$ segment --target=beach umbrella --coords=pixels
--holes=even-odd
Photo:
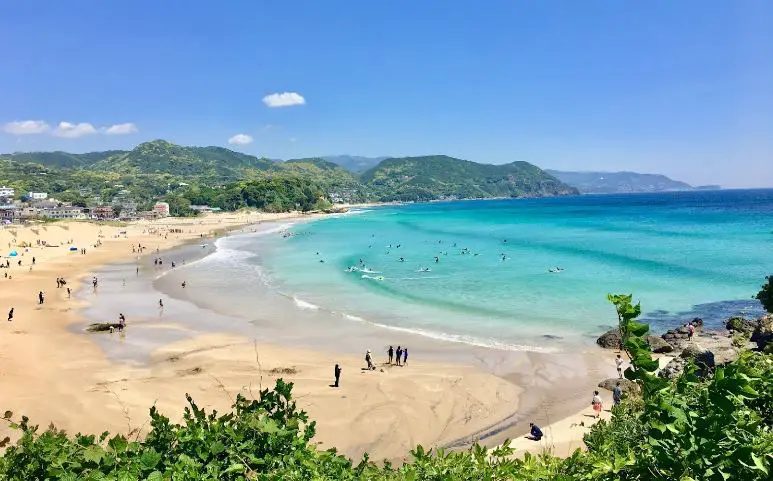
[[[14,257],[18,255],[17,251],[12,251],[7,255],[10,257]]]

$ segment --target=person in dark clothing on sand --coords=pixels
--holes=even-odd
[[[44,295],[43,291],[40,291],[38,295],[39,300],[39,304],[42,305],[44,302]]]
[[[541,439],[544,435],[540,428],[540,427],[533,423],[530,423],[530,435],[526,438],[536,441],[540,441]]]
[[[396,352],[396,363],[399,367],[401,364],[401,360],[403,351],[401,346],[398,346]]]
[[[394,352],[393,346],[390,345],[387,352],[388,354],[388,364],[392,364],[393,360]]]
[[[8,314],[8,322],[12,322],[14,313],[14,308],[11,308]]]
[[[403,348],[403,358],[402,362],[403,366],[407,363],[408,352],[407,347],[405,348]]]
[[[339,382],[342,369],[341,368],[338,364],[336,364],[334,370],[334,376],[335,378],[334,387],[339,387]]]
[[[67,291],[67,295],[69,299],[71,296],[71,290],[68,286]]]

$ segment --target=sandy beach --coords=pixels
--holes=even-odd
[[[1,261],[9,260],[10,268],[0,270],[0,307],[4,315],[14,307],[13,322],[0,322],[0,408],[29,416],[32,422],[44,426],[52,423],[71,432],[120,432],[143,435],[149,407],[154,404],[174,421],[179,419],[188,392],[202,408],[226,410],[238,392],[248,396],[273,385],[279,376],[294,383],[295,400],[317,423],[317,441],[325,448],[334,446],[347,455],[357,458],[368,451],[374,459],[400,459],[416,445],[462,447],[478,438],[490,446],[512,437],[519,452],[550,449],[559,456],[582,446],[582,436],[592,423],[590,401],[594,382],[615,374],[611,355],[600,351],[550,358],[533,353],[521,355],[521,367],[509,375],[477,366],[410,359],[407,367],[384,365],[384,353],[374,353],[377,370],[363,371],[363,356],[276,344],[227,333],[198,334],[154,349],[148,361],[138,364],[111,361],[93,339],[112,334],[90,334],[74,328],[85,322],[81,312],[87,301],[56,286],[57,277],[64,278],[73,290],[105,264],[133,261],[139,254],[131,251],[141,244],[146,254],[165,250],[193,240],[224,235],[227,230],[260,222],[294,218],[293,214],[216,214],[196,219],[170,219],[126,225],[101,225],[83,222],[58,223],[0,229]],[[541,425],[547,437],[540,444],[524,439],[529,419]],[[334,363],[342,365],[341,387],[332,388]],[[159,321],[150,328],[181,329],[185,327]],[[586,363],[585,376],[577,377],[572,374],[578,362]],[[0,426],[0,438],[15,434],[5,426]],[[44,291],[45,302],[39,305],[38,292]],[[131,318],[125,336],[132,338]],[[115,305],[116,316],[124,307]],[[601,395],[611,402],[609,392]],[[14,250],[16,257],[5,257]]]

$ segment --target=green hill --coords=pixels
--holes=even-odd
[[[200,176],[215,180],[235,180],[243,177],[245,169],[265,170],[273,166],[274,162],[220,147],[192,147],[176,145],[163,140],[153,140],[139,145],[131,151],[119,153],[105,157],[88,166],[92,170],[126,173],[164,173],[182,176]]]
[[[360,179],[379,200],[422,201],[439,199],[549,196],[578,194],[577,190],[567,185],[528,162],[515,162],[503,165],[481,164],[451,157],[442,155],[436,156],[393,158],[384,160],[375,167],[363,173]]]

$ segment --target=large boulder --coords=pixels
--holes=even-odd
[[[738,316],[733,316],[727,320],[725,324],[725,328],[729,331],[744,333],[751,333],[755,331],[761,321],[757,319],[748,319]]]
[[[665,378],[669,379],[673,379],[679,376],[684,370],[686,364],[686,360],[679,357],[673,359],[665,366],[659,371],[658,375]]]
[[[682,358],[687,360],[692,359],[702,372],[703,371],[708,368],[709,369],[714,368],[716,365],[715,357],[713,352],[705,349],[698,344],[692,343],[684,348],[680,356]]]
[[[597,340],[597,344],[603,348],[610,349],[614,349],[618,350],[622,349],[622,337],[619,328],[615,328],[601,335]]]
[[[640,386],[636,382],[626,379],[613,378],[609,378],[599,383],[598,387],[611,391],[619,381],[621,389],[624,393],[637,394],[641,392]]]
[[[645,338],[653,353],[668,353],[674,351],[674,346],[673,346],[660,337],[651,335],[650,335]]]
[[[758,323],[751,336],[751,341],[756,342],[759,349],[764,351],[768,345],[773,345],[773,314],[769,314],[757,319]]]

